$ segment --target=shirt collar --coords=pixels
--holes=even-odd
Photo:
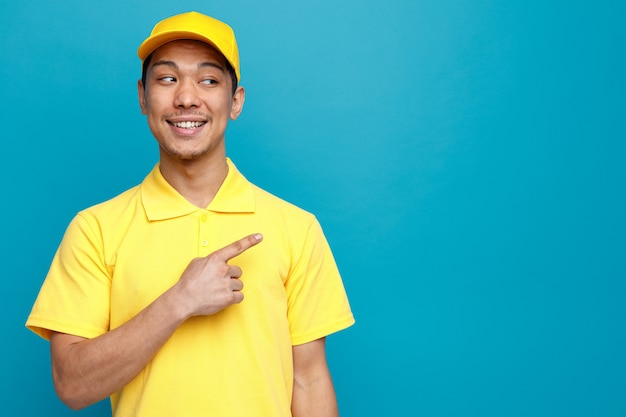
[[[141,193],[142,203],[147,216],[150,221],[161,220],[184,216],[197,211],[202,210],[188,201],[169,184],[162,175],[158,163],[141,184]],[[231,160],[227,157],[228,173],[226,178],[206,210],[210,211],[228,213],[243,213],[256,211],[252,184],[239,172]]]

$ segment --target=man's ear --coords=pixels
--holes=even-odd
[[[138,96],[141,113],[145,115],[147,112],[146,108],[145,89],[143,84],[141,80],[138,80],[138,88],[137,86],[138,92]]]
[[[232,105],[230,115],[231,120],[236,120],[242,112],[245,99],[245,92],[244,87],[238,86],[233,96]]]

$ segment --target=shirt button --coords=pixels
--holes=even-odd
[[[201,241],[201,245],[205,247],[208,246],[208,240],[205,239]]]
[[[201,219],[202,222],[206,222],[208,217],[206,214],[202,214],[200,219]]]

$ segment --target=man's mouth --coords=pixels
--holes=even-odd
[[[168,122],[172,125],[178,128],[187,129],[192,129],[197,128],[207,123],[203,121],[183,121],[181,122]]]

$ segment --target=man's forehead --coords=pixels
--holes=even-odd
[[[199,61],[203,61],[208,58],[212,58],[225,65],[226,59],[216,48],[209,44],[201,41],[184,39],[171,41],[157,48],[152,54],[152,58],[153,62],[158,60],[184,56],[187,55],[192,55]]]

